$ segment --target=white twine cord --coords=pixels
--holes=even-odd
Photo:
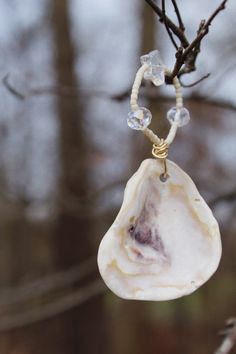
[[[131,110],[134,111],[138,110],[140,108],[138,104],[138,97],[139,91],[142,81],[144,73],[147,69],[150,66],[147,64],[143,64],[139,69],[136,74],[135,79],[133,84],[131,93],[130,102]]]
[[[145,71],[148,69],[149,65],[145,63],[139,69],[136,74],[134,82],[131,93],[130,104],[132,112],[141,108],[138,104],[138,97],[139,91]],[[176,108],[180,110],[183,106],[183,99],[182,94],[181,85],[178,78],[174,76],[173,83],[175,89],[176,103]],[[174,122],[171,125],[169,132],[164,142],[168,144],[169,145],[173,142],[174,138],[175,138],[178,127],[178,123]],[[151,129],[147,128],[146,128],[142,130],[142,131],[147,138],[154,144],[160,144],[161,140]],[[166,73],[170,73],[170,72],[166,67],[165,72]]]

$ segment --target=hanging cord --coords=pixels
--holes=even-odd
[[[139,110],[140,108],[138,104],[138,97],[140,88],[145,71],[149,68],[149,64],[143,64],[139,69],[136,74],[133,86],[132,87],[130,102],[131,110],[134,111]],[[183,101],[181,85],[178,78],[174,77],[173,81],[173,85],[175,89],[176,105],[176,109],[181,109],[183,106]],[[178,127],[178,123],[174,121],[171,125],[169,132],[165,140],[164,141],[169,145],[172,143],[175,137]],[[161,140],[151,129],[147,128],[146,128],[141,131],[145,134],[145,135],[152,143],[157,145],[159,144]],[[169,74],[170,72],[166,67],[165,70],[165,74]]]
[[[168,154],[169,145],[172,143],[176,135],[177,131],[179,125],[178,122],[172,122],[170,128],[169,132],[166,139],[161,138],[150,129],[146,127],[146,128],[142,129],[143,134],[150,140],[153,145],[152,154],[154,157],[163,160],[164,164],[164,171],[163,175],[165,179],[168,177],[166,161]],[[149,68],[149,64],[145,63],[139,69],[136,74],[134,82],[132,88],[130,102],[131,110],[134,112],[140,109],[138,102],[138,97],[140,88],[144,75],[145,71]],[[183,107],[183,99],[181,85],[179,79],[175,76],[173,80],[173,85],[175,90],[176,104],[176,110],[181,110]],[[164,68],[165,70],[165,74],[169,74],[170,72],[168,68]]]

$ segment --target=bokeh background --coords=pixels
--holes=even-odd
[[[228,0],[227,9],[218,15],[203,42],[195,73],[183,77],[184,83],[190,83],[209,72],[211,76],[198,85],[184,90],[185,104],[191,113],[191,123],[179,130],[169,156],[191,176],[202,194],[211,206],[220,224],[223,246],[223,256],[218,272],[194,294],[177,300],[165,302],[145,302],[125,301],[118,298],[105,287],[99,276],[96,264],[96,254],[100,240],[115,218],[122,201],[125,184],[144,158],[150,157],[150,143],[138,132],[132,131],[127,127],[126,118],[129,107],[129,93],[139,62],[140,55],[156,48],[160,50],[164,61],[168,66],[173,67],[175,52],[162,25],[158,22],[149,6],[143,0],[86,0],[1,0],[0,5],[0,265],[0,354],[155,354],[185,354],[213,353],[221,340],[217,333],[223,326],[225,319],[236,314],[236,217],[236,73],[235,68],[236,46],[236,3]],[[165,111],[174,105],[173,87],[164,87],[151,94],[149,88],[142,89],[141,100],[153,113],[152,128],[164,136],[169,129]],[[182,0],[179,4],[190,38],[194,36],[201,19],[209,17],[220,1]],[[167,9],[174,20],[174,13],[167,1]]]

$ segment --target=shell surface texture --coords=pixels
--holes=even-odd
[[[211,211],[199,193],[191,178],[179,167],[167,159],[168,177],[166,181],[161,181],[160,176],[163,171],[163,165],[161,161],[156,159],[146,159],[128,182],[125,190],[123,204],[114,222],[100,243],[98,254],[98,266],[102,277],[106,284],[115,294],[124,299],[147,300],[171,300],[191,293],[205,283],[217,269],[221,255],[221,242],[218,224]]]

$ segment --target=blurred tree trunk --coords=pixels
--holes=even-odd
[[[116,301],[114,312],[115,312],[114,316],[116,320],[117,329],[112,332],[114,348],[113,354],[143,354],[143,350],[146,349],[147,345],[143,346],[143,341],[145,341],[143,330],[144,330],[143,326],[144,320],[145,302],[133,301],[124,302]],[[140,13],[140,21],[142,22],[142,26],[139,38],[140,38],[140,51],[137,55],[142,55],[150,51],[154,48],[155,36],[155,30],[154,13],[144,1]],[[150,155],[151,150],[151,146],[143,135],[131,131],[130,136],[130,162],[129,167],[132,172],[136,170],[141,163],[140,158],[143,159]]]
[[[83,109],[81,103],[76,99],[60,96],[57,102],[58,116],[60,128],[59,135],[59,142],[61,169],[61,180],[59,188],[59,208],[55,231],[55,261],[58,267],[64,269],[80,262],[88,258],[92,253],[91,241],[93,233],[95,221],[79,215],[75,215],[67,206],[71,199],[71,197],[75,200],[83,195],[88,194],[89,188],[87,172],[88,168],[88,144],[83,129]],[[105,326],[102,298],[98,297],[78,308],[66,313],[59,318],[60,334],[60,353],[67,354],[79,353],[88,354],[98,353],[98,348],[103,348],[103,353],[106,353]],[[71,35],[71,28],[69,14],[69,8],[70,2],[66,0],[52,0],[52,29],[54,37],[55,49],[55,70],[57,83],[73,86],[78,86],[78,84],[74,70],[75,62],[75,52]]]

